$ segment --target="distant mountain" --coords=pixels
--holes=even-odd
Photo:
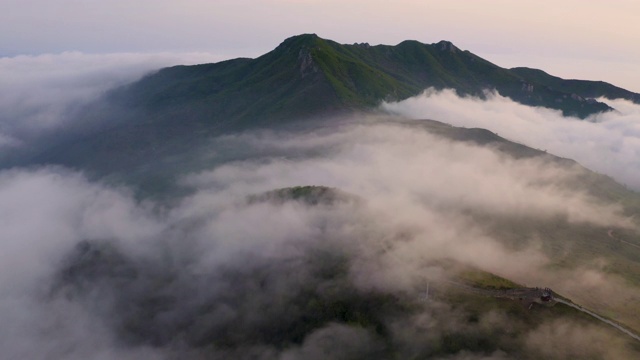
[[[611,109],[608,105],[595,101],[593,97],[623,98],[638,102],[640,95],[604,83],[562,79],[551,76],[539,70],[521,68],[505,69],[491,63],[446,41],[430,44],[413,41],[405,41],[395,46],[362,44],[344,45],[309,34],[288,38],[272,51],[255,59],[240,58],[212,64],[173,67],[162,69],[132,84],[113,90],[97,105],[88,107],[80,116],[93,119],[87,122],[103,124],[97,129],[63,137],[44,151],[18,156],[3,165],[15,165],[53,163],[86,170],[99,176],[119,174],[149,182],[155,166],[160,169],[157,181],[162,182],[167,167],[192,169],[190,159],[176,163],[178,158],[187,158],[193,148],[207,142],[212,136],[258,128],[274,128],[281,125],[301,124],[303,120],[328,118],[358,112],[376,112],[381,101],[395,101],[414,96],[431,87],[438,89],[452,88],[462,95],[484,96],[486,90],[491,89],[520,103],[557,109],[568,115],[583,117]]]
[[[563,98],[556,99],[564,101],[567,94],[573,98],[580,97],[584,99],[589,99],[603,97],[611,99],[625,99],[636,103],[640,103],[640,94],[635,93],[602,81],[570,80],[566,80],[549,74],[541,70],[522,67],[511,68],[510,71],[522,77],[546,87],[564,92]]]
[[[256,59],[237,59],[211,64],[166,68],[126,88],[118,89],[111,97],[119,102],[166,120],[179,116],[185,121],[205,122],[221,125],[240,122],[244,124],[311,116],[357,110],[370,110],[384,100],[402,100],[415,95],[430,87],[438,89],[452,88],[462,95],[483,96],[486,89],[494,89],[502,95],[524,104],[561,110],[566,115],[583,117],[611,109],[592,98],[602,96],[616,98],[621,97],[638,101],[640,96],[613,86],[595,82],[574,82],[548,76],[544,72],[519,68],[508,70],[495,65],[446,41],[426,45],[416,41],[405,41],[395,46],[359,44],[344,45],[309,34],[290,37],[272,51]]]

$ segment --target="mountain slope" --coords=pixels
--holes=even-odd
[[[573,80],[566,80],[549,74],[541,70],[522,67],[509,69],[510,71],[531,81],[534,81],[546,87],[557,89],[566,93],[574,94],[583,98],[593,98],[606,97],[612,99],[625,99],[636,103],[640,103],[640,95],[605,82],[599,81]]]
[[[603,344],[588,347],[590,352],[599,349],[597,359],[620,351],[617,358],[634,358],[640,350],[632,339],[570,306],[573,302],[555,303],[560,295],[553,293],[554,300],[543,300],[540,296],[541,289],[527,288],[479,269],[446,259],[435,259],[428,262],[429,267],[441,269],[444,275],[433,278],[426,276],[405,291],[396,291],[385,287],[363,288],[350,272],[359,255],[320,242],[307,249],[301,243],[296,257],[285,259],[255,254],[234,265],[228,263],[197,273],[178,265],[186,263],[181,252],[163,252],[163,256],[148,257],[128,251],[118,241],[81,241],[68,251],[54,274],[50,291],[52,297],[75,302],[98,314],[95,319],[111,331],[116,339],[124,343],[155,348],[173,348],[178,338],[181,350],[186,349],[207,358],[220,353],[233,354],[256,347],[287,351],[302,345],[320,331],[326,334],[338,327],[352,331],[337,333],[347,337],[346,348],[353,349],[359,344],[349,332],[367,333],[366,352],[349,358],[440,358],[455,354],[501,354],[520,359],[556,358],[582,358],[584,342],[575,340],[576,335],[588,331],[586,338]],[[279,189],[267,196],[276,203],[305,201],[299,192],[314,193],[309,205],[336,209],[332,195],[345,195],[329,188],[307,188]],[[554,333],[560,333],[544,342],[561,344],[571,356],[557,355],[529,341],[535,334]],[[329,353],[323,353],[323,358],[335,358]],[[157,247],[161,249],[168,244],[160,242]],[[317,201],[328,195],[330,201]]]
[[[303,119],[322,124],[330,117],[360,112],[376,112],[381,101],[401,100],[418,94],[427,88],[453,88],[459,93],[483,97],[486,89],[492,89],[521,103],[558,109],[567,115],[584,116],[611,109],[605,104],[589,99],[590,95],[628,98],[640,95],[596,83],[584,82],[570,86],[571,82],[519,69],[508,70],[495,65],[446,41],[433,44],[405,41],[395,46],[362,44],[344,45],[309,34],[288,38],[271,52],[255,59],[242,58],[211,64],[165,68],[134,83],[111,91],[100,104],[88,107],[80,117],[93,119],[102,125],[81,135],[66,138],[36,153],[14,155],[3,166],[42,164],[58,164],[84,170],[99,177],[118,174],[131,178],[141,178],[151,188],[160,187],[168,167],[176,168],[176,158],[182,158],[177,167],[194,170],[188,156],[214,136],[259,128],[274,128],[282,125],[301,124]],[[149,168],[162,169],[155,178]]]
[[[384,100],[401,100],[418,94],[428,87],[456,89],[459,93],[481,96],[486,89],[495,89],[502,95],[527,105],[544,106],[560,110],[566,115],[584,117],[597,112],[610,110],[605,104],[585,100],[590,93],[615,97],[619,93],[607,88],[594,92],[589,85],[569,89],[557,88],[544,78],[527,72],[501,68],[467,51],[462,51],[449,42],[444,41],[434,44],[423,44],[416,41],[405,41],[395,46],[359,44],[343,45],[308,34],[288,38],[274,50],[256,59],[237,59],[214,64],[175,67],[164,69],[127,88],[116,91],[113,98],[165,120],[179,114],[181,121],[196,120],[211,123],[220,123],[251,121],[254,125],[262,119],[278,120],[294,117],[305,117],[342,111],[371,109]],[[570,97],[574,92],[581,97]]]

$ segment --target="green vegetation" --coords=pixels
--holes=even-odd
[[[272,259],[256,257],[241,266],[221,266],[209,273],[179,272],[170,257],[139,257],[123,252],[117,243],[85,241],[79,244],[66,258],[52,291],[81,302],[85,306],[99,306],[99,311],[110,315],[118,337],[126,343],[157,347],[173,344],[177,339],[194,349],[232,351],[249,346],[266,347],[283,350],[299,347],[312,334],[320,329],[338,326],[368,334],[376,342],[369,358],[419,359],[444,357],[465,352],[488,356],[500,352],[519,359],[554,358],[530,342],[532,337],[549,335],[575,354],[572,358],[580,357],[581,344],[565,343],[564,335],[582,338],[582,330],[590,330],[591,338],[600,342],[592,349],[601,351],[612,348],[631,355],[634,351],[630,339],[583,313],[564,305],[530,307],[528,303],[479,294],[467,289],[436,282],[432,284],[431,296],[427,301],[414,294],[374,288],[364,289],[353,282],[350,256],[338,249],[318,244],[306,250],[299,259]],[[519,286],[497,276],[450,261],[441,260],[434,263],[453,272],[453,279],[486,289],[499,289]],[[290,192],[301,191],[306,194],[311,189],[295,188]],[[94,302],[101,297],[108,298],[109,302]]]
[[[510,71],[518,75],[547,87],[557,89],[568,94],[575,94],[585,98],[593,98],[606,97],[612,99],[618,98],[640,103],[640,94],[634,93],[602,81],[568,80],[553,76],[541,70],[521,67],[510,69]]]
[[[233,122],[233,127],[244,126],[249,122],[280,121],[294,117],[305,117],[328,113],[358,110],[370,110],[384,100],[400,100],[416,95],[428,87],[439,89],[452,88],[460,93],[484,97],[484,89],[495,89],[502,95],[528,105],[542,106],[562,110],[565,114],[583,117],[610,109],[604,104],[572,98],[572,93],[586,99],[592,95],[613,97],[632,96],[631,92],[621,93],[618,88],[601,86],[597,83],[585,82],[569,86],[567,82],[558,78],[559,83],[538,74],[517,69],[510,70],[501,68],[469,52],[457,49],[453,44],[443,41],[436,44],[423,44],[416,41],[405,41],[395,46],[358,44],[344,45],[309,34],[290,37],[272,51],[256,59],[236,59],[218,63],[192,66],[178,66],[161,70],[124,89],[116,90],[111,96],[114,101],[138,108],[153,115],[154,119],[163,118],[169,121],[178,114],[183,123],[192,121],[216,124]]]
[[[344,192],[338,189],[322,186],[297,186],[273,190],[262,194],[254,195],[249,198],[249,203],[272,201],[277,203],[281,203],[289,201],[296,201],[310,205],[320,205],[318,204],[331,205],[340,202],[354,202],[359,200],[356,196]]]
[[[484,289],[495,290],[503,290],[524,287],[507,279],[506,279],[493,274],[475,269],[476,270],[466,270],[457,274],[457,277],[462,281],[472,286]]]

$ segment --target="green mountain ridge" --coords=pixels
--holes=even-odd
[[[527,105],[548,107],[562,111],[564,115],[583,117],[612,109],[590,98],[602,96],[638,100],[640,96],[613,86],[603,86],[595,82],[581,82],[541,76],[535,72],[502,68],[467,51],[462,51],[446,40],[431,45],[409,40],[395,46],[362,44],[346,45],[323,39],[314,34],[304,34],[287,39],[271,52],[255,59],[236,59],[213,64],[174,67],[163,69],[124,89],[117,90],[113,97],[133,107],[154,114],[155,118],[164,119],[180,114],[182,122],[201,121],[212,123],[237,123],[270,121],[359,110],[372,110],[383,101],[395,101],[414,96],[431,87],[438,89],[452,88],[462,95],[484,96],[485,90],[495,90],[502,95]]]
[[[637,101],[640,95],[603,83],[559,79],[537,70],[504,69],[467,51],[462,51],[446,40],[430,45],[407,39],[396,46],[363,44],[343,45],[308,33],[286,39],[274,50],[255,59],[241,58],[210,64],[171,67],[162,69],[131,84],[110,91],[99,104],[87,108],[78,118],[91,120],[102,125],[81,134],[68,135],[42,149],[3,160],[4,167],[40,164],[58,164],[88,171],[101,176],[117,173],[129,173],[143,167],[154,166],[147,160],[153,158],[157,162],[187,153],[212,137],[257,128],[272,128],[306,122],[321,123],[331,118],[357,113],[377,113],[381,101],[398,101],[417,95],[428,88],[456,90],[459,94],[484,97],[487,89],[491,89],[520,103],[557,109],[568,115],[584,117],[612,108],[591,98],[595,96],[618,97]]]
[[[105,99],[116,111],[110,114],[109,107],[103,104],[97,109],[89,108],[90,115],[107,117],[105,126],[95,132],[68,139],[28,159],[15,162],[9,165],[58,164],[82,170],[96,177],[107,177],[145,188],[146,194],[163,193],[178,176],[230,159],[242,159],[236,154],[228,155],[210,140],[221,135],[262,128],[276,130],[282,126],[305,124],[313,128],[330,126],[330,119],[341,115],[376,111],[380,101],[400,100],[418,94],[429,86],[437,89],[452,88],[461,94],[483,96],[486,89],[491,88],[520,102],[538,104],[550,99],[549,104],[568,112],[577,107],[585,111],[582,115],[611,108],[590,98],[595,97],[624,98],[636,102],[640,95],[600,82],[565,80],[547,74],[540,70],[521,68],[503,69],[444,40],[430,45],[407,40],[395,46],[362,44],[344,45],[309,34],[288,38],[272,51],[255,59],[240,58],[217,63],[165,68],[134,83],[111,91]],[[481,145],[500,144],[514,157],[547,155],[523,145],[509,142],[486,130],[436,126],[434,121],[428,129],[453,140],[473,141]],[[595,180],[595,176],[586,176],[603,196],[627,202],[629,192],[610,178]],[[219,155],[214,161],[202,162],[200,151],[204,148]]]
[[[522,67],[517,67],[509,70],[523,77],[547,87],[558,89],[563,92],[570,94],[574,94],[583,98],[597,98],[604,97],[612,99],[623,99],[631,101],[635,103],[640,103],[640,95],[627,90],[602,81],[572,80],[566,80],[549,74],[541,70]]]

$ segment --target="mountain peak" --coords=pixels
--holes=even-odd
[[[284,40],[278,47],[278,49],[289,49],[302,47],[306,46],[309,47],[315,45],[319,42],[323,40],[319,36],[314,33],[308,34],[302,34],[290,37]]]
[[[375,110],[381,102],[402,100],[418,94],[430,87],[437,89],[454,88],[458,94],[483,97],[486,89],[492,89],[501,95],[526,105],[547,107],[560,110],[566,115],[583,117],[612,109],[605,104],[589,99],[604,96],[637,100],[640,96],[608,85],[567,81],[539,72],[502,68],[455,46],[452,42],[445,40],[429,44],[413,40],[406,40],[394,46],[381,45],[371,46],[365,43],[345,45],[309,33],[288,37],[274,50],[255,59],[234,60],[205,66],[170,69],[144,79],[119,96],[163,115],[166,109],[196,103],[203,109],[202,113],[211,114],[243,124],[309,117],[328,112]],[[192,115],[200,122],[212,121],[213,116]]]
[[[437,43],[433,44],[437,47],[438,50],[443,51],[455,52],[461,50],[455,46],[452,42],[446,40],[442,40]]]

